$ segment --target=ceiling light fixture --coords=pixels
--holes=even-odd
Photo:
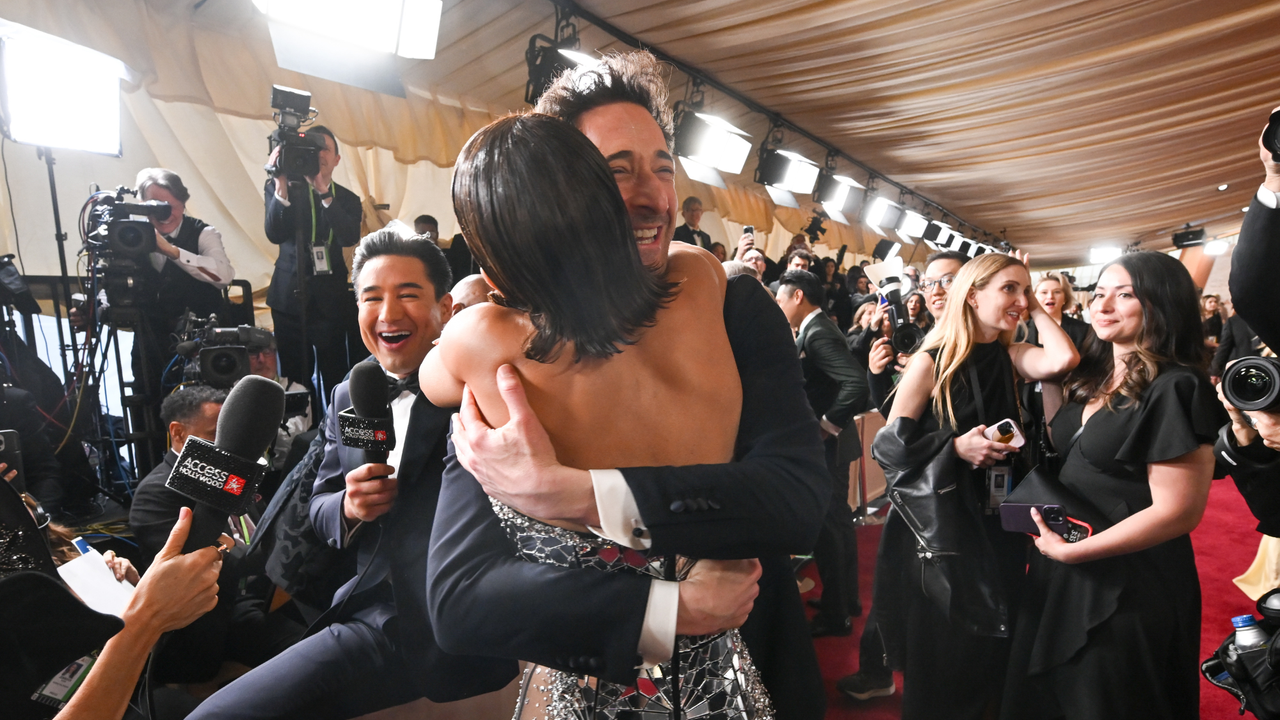
[[[752,146],[747,133],[719,117],[687,109],[678,118],[675,130],[675,151],[678,156],[689,159],[720,171],[735,174],[741,173]]]
[[[863,220],[866,225],[879,235],[884,236],[889,235],[883,228],[895,229],[903,216],[904,210],[901,206],[888,199],[881,196],[874,196],[867,204]]]
[[[443,6],[443,0],[363,0],[359,3],[351,3],[344,0],[253,0],[256,7],[273,21],[290,25],[313,34],[349,43],[371,51],[389,53],[412,59],[433,59],[436,53]]]
[[[1089,259],[1090,264],[1096,265],[1108,263],[1120,257],[1122,253],[1122,249],[1117,247],[1109,246],[1100,246],[1090,248]]]
[[[912,210],[906,210],[895,231],[904,242],[913,243],[915,238],[921,238],[929,224],[929,220],[924,216]]]
[[[819,172],[812,195],[814,201],[822,205],[831,218],[845,224],[850,224],[847,215],[856,215],[864,199],[864,186],[848,176],[834,174],[834,156],[828,155],[828,166]]]
[[[1229,185],[1224,183],[1225,184],[1220,184],[1217,188],[1218,191],[1224,191],[1228,189]]]

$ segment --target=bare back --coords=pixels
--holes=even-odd
[[[657,313],[655,325],[642,331],[634,345],[622,346],[622,352],[605,359],[584,359],[575,363],[573,346],[567,344],[553,363],[540,363],[524,357],[524,346],[534,331],[525,313],[491,304],[471,306],[448,323],[436,349],[429,353],[421,373],[423,391],[436,405],[447,406],[460,403],[462,383],[470,387],[486,420],[495,427],[507,423],[508,415],[495,383],[496,369],[510,363],[522,379],[530,404],[549,434],[561,464],[579,469],[723,463],[732,459],[742,401],[741,385],[723,321],[726,280],[722,266],[706,251],[681,243],[674,243],[669,254],[668,280],[679,284],[676,297]]]

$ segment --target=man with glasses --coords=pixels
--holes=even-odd
[[[840,679],[836,687],[848,697],[859,701],[891,695],[896,691],[896,686],[885,656],[885,649],[876,624],[875,606],[872,606],[860,643],[860,659],[858,672]],[[929,256],[920,289],[925,298],[927,307],[935,322],[939,320],[946,306],[948,292],[959,270],[970,258],[962,253],[951,251],[942,251]],[[901,372],[911,355],[905,354],[895,354],[886,336],[873,343],[868,360],[868,382],[872,401],[887,418],[888,409],[884,402],[895,385],[894,374]],[[882,321],[883,313],[878,310],[873,323]]]

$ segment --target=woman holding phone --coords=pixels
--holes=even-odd
[[[1051,437],[1065,460],[1059,476],[1064,485],[1107,517],[1113,525],[1073,544],[1065,541],[1032,512],[1040,532],[1029,567],[1028,592],[1016,626],[1003,718],[1198,718],[1199,709],[1200,590],[1190,538],[1205,509],[1214,466],[1212,447],[1219,430],[1228,420],[1206,375],[1207,358],[1193,281],[1181,263],[1162,253],[1141,252],[1124,256],[1103,268],[1089,306],[1097,339],[1087,341],[1080,364],[1065,382],[1065,404],[1050,421]],[[1046,383],[1046,406],[1055,387]]]
[[[884,529],[876,579],[875,611],[889,658],[904,673],[903,718],[985,718],[999,703],[1009,650],[1010,613],[1023,583],[1027,538],[1003,531],[992,508],[999,503],[991,478],[1009,477],[1004,467],[1017,447],[992,440],[988,428],[1019,417],[1013,373],[1035,381],[1059,377],[1075,366],[1078,357],[1068,337],[1032,296],[1030,275],[1020,258],[990,253],[966,263],[956,275],[942,316],[908,363],[895,394],[887,425],[877,436],[871,453],[884,467],[895,509]],[[1029,309],[1046,347],[1012,342],[1022,314]]]

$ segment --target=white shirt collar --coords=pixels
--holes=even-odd
[[[797,332],[797,336],[803,333],[808,324],[818,315],[822,312],[822,308],[816,308],[804,318]]]

